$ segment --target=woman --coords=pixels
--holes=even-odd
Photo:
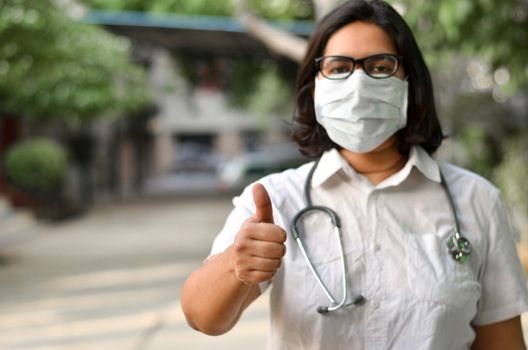
[[[235,205],[206,262],[187,279],[182,292],[182,308],[191,326],[207,334],[222,334],[234,326],[245,308],[270,285],[271,323],[269,349],[524,349],[519,315],[528,309],[528,296],[510,225],[498,190],[481,177],[449,164],[438,162],[431,157],[441,143],[443,136],[435,110],[430,76],[410,29],[396,12],[383,1],[347,1],[323,19],[311,38],[297,81],[297,114],[295,118],[293,137],[302,152],[319,160],[285,172],[265,177],[234,199]],[[334,209],[341,222],[342,250],[326,213],[310,210],[296,221],[295,216],[310,204]],[[322,282],[318,281],[303,254],[303,248]],[[297,244],[295,234],[301,235],[303,246]],[[345,271],[341,260],[341,250],[344,254]]]

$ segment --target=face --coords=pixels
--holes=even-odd
[[[378,54],[388,54],[399,55],[391,38],[385,31],[375,24],[359,21],[355,21],[341,28],[330,37],[323,53],[323,56],[329,56],[333,55],[342,56],[346,56],[359,59]],[[394,135],[378,146],[373,152],[377,152],[396,147],[396,136]],[[400,63],[398,70],[394,76],[403,80],[405,76],[404,69]],[[319,79],[325,79],[320,72],[316,77]],[[354,72],[360,69],[362,69],[360,65],[356,65]],[[350,153],[350,151],[342,150],[346,153]]]
[[[382,29],[375,24],[359,21],[355,21],[341,28],[330,36],[322,56],[330,56],[334,55],[341,56],[346,56],[358,59],[378,54],[388,54],[399,55],[390,36]],[[401,63],[395,76],[401,79],[405,78],[405,73]],[[361,65],[357,65],[354,71],[361,69]],[[320,72],[317,77],[322,78]]]

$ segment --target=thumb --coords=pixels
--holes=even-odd
[[[254,200],[256,207],[256,211],[254,217],[260,222],[270,223],[274,223],[273,216],[272,206],[270,198],[265,188],[262,184],[258,183],[253,186],[252,191]]]

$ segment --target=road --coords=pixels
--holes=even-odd
[[[236,327],[228,334],[218,337],[205,336],[188,328],[180,308],[179,297],[182,284],[188,274],[200,265],[231,207],[230,198],[217,196],[209,198],[203,197],[165,197],[102,204],[85,216],[58,223],[41,224],[22,234],[25,238],[16,244],[0,247],[0,350],[26,349],[37,350],[74,350],[103,349],[107,350],[218,349],[264,349],[268,330],[267,302],[265,296],[252,305]]]
[[[218,350],[265,349],[268,328],[267,294],[260,298],[247,310],[235,328],[227,334],[217,337],[209,337],[192,330],[187,326],[179,304],[180,289],[187,275],[200,265],[231,207],[230,198],[217,196],[211,198],[189,196],[184,198],[169,196],[102,204],[85,216],[59,223],[38,225],[27,232],[20,232],[22,239],[8,245],[0,243],[0,350],[141,350],[214,349]],[[528,319],[523,319],[524,326],[528,325]]]

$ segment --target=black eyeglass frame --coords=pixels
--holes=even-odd
[[[370,77],[376,79],[385,79],[393,76],[399,71],[401,61],[404,60],[402,56],[391,54],[377,54],[358,59],[347,56],[334,55],[326,56],[315,58],[315,62],[317,71],[321,73],[324,78],[331,80],[342,80],[346,79],[351,76],[354,72],[357,65],[360,64],[364,72]],[[333,58],[350,60],[353,64],[352,69],[349,74],[343,77],[337,78],[332,78],[325,75],[322,71],[321,66],[321,62],[327,58]],[[378,77],[370,75],[365,68],[364,63],[367,60],[374,58],[387,57],[387,56],[395,58],[396,63],[394,71],[390,75],[382,77]]]

